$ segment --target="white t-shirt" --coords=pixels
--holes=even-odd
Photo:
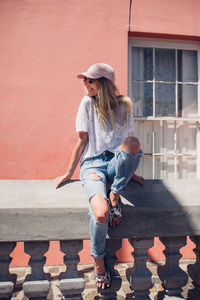
[[[105,130],[102,125],[98,118],[96,110],[91,97],[86,95],[82,100],[80,104],[76,118],[76,132],[88,132],[88,138],[89,136],[88,142],[84,150],[81,160],[81,162],[87,158],[92,157],[98,156],[106,150],[114,153],[117,149],[117,148],[128,136],[133,135],[134,127],[133,111],[132,108],[128,114],[127,120],[121,127],[120,122],[120,118],[117,116],[115,116],[115,129],[112,128],[111,122],[108,123],[108,128],[109,129]],[[123,102],[120,106],[122,117],[123,117],[126,107],[126,106]]]

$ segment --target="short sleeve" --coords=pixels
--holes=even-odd
[[[87,99],[88,98],[84,97],[81,102],[77,113],[76,120],[76,131],[79,132],[88,132],[89,121],[89,117],[87,105]]]

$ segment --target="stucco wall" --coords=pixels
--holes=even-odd
[[[151,1],[147,0],[133,0],[132,3],[131,14],[130,31],[134,32],[150,34],[163,35],[173,35],[182,36],[187,39],[192,38],[200,40],[200,0],[155,0]]]
[[[68,0],[30,1],[22,1],[8,0],[0,2],[0,83],[1,87],[0,91],[1,107],[0,113],[1,131],[1,144],[0,151],[1,158],[0,177],[4,179],[27,179],[38,178],[42,179],[53,178],[65,171],[68,158],[76,140],[75,126],[75,116],[80,101],[84,93],[81,80],[76,78],[76,74],[88,68],[90,64],[97,62],[106,62],[115,67],[118,86],[124,94],[127,90],[127,45],[128,11],[129,5],[128,0],[122,1],[91,0],[85,1]]]
[[[0,95],[1,105],[0,114],[1,142],[0,153],[1,157],[0,178],[5,179],[28,179],[37,178],[41,179],[54,178],[65,170],[70,153],[76,141],[76,135],[74,127],[76,111],[84,91],[80,80],[75,77],[77,73],[86,69],[91,64],[97,62],[107,62],[116,69],[117,83],[122,93],[127,93],[127,53],[129,18],[129,0],[120,1],[92,0],[82,1],[74,0],[24,1],[7,0],[0,2]],[[130,28],[132,33],[139,32],[144,35],[149,33],[160,34],[170,34],[200,37],[200,2],[196,0],[153,0],[133,0],[131,8],[131,19]],[[79,176],[77,170],[75,177]]]

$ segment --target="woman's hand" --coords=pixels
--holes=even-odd
[[[145,187],[144,181],[143,183],[144,178],[135,174],[134,174],[131,179],[138,183],[144,187]]]
[[[73,174],[84,150],[86,145],[88,141],[88,132],[79,132],[79,137],[76,145],[72,152],[68,168],[67,167],[67,172],[62,176],[56,178],[55,180],[58,180],[58,182],[56,186],[56,188],[60,187],[61,184],[70,180]]]
[[[56,186],[56,189],[60,187],[61,184],[70,180],[72,176],[72,174],[68,173],[65,174],[54,179],[59,182],[57,184]]]

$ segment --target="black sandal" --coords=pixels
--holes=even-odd
[[[96,271],[94,274],[94,277],[96,284],[101,284],[101,287],[100,287],[97,285],[98,288],[102,289],[102,285],[105,284],[105,288],[103,289],[109,288],[111,284],[111,278],[109,273],[107,272],[106,272],[102,274],[98,274]]]
[[[109,209],[110,207],[109,214],[109,225],[113,227],[114,227],[120,223],[117,224],[115,221],[115,219],[121,219],[122,217],[121,203],[121,199],[119,196],[119,201],[118,199],[119,204],[115,206],[112,206],[110,199],[109,202]]]

